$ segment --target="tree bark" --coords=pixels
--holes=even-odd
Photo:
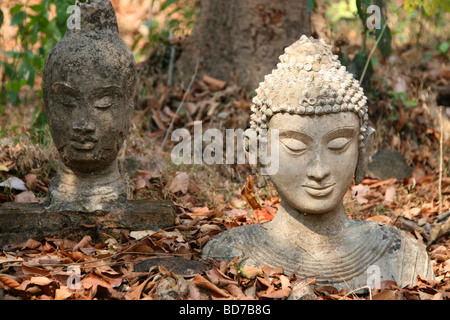
[[[196,58],[200,59],[199,77],[206,74],[212,77],[229,82],[233,82],[245,87],[249,90],[255,90],[266,74],[270,73],[278,62],[278,58],[283,52],[284,48],[299,39],[302,34],[311,35],[311,19],[306,7],[306,0],[202,0],[199,17],[192,33],[184,47],[181,55],[177,63],[178,75],[183,79],[188,80],[193,73],[196,63]]]

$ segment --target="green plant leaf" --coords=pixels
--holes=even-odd
[[[164,10],[171,5],[177,1],[178,0],[168,0],[164,1],[161,5],[161,10]]]
[[[404,106],[409,107],[414,107],[418,105],[418,101],[416,100],[409,99],[405,99],[403,102]]]
[[[317,5],[315,0],[307,0],[306,5],[308,13],[309,12],[313,11],[316,7],[317,9]]]
[[[367,8],[371,5],[371,1],[369,0],[356,0],[356,5],[358,14],[360,18],[363,23],[364,27],[366,27],[367,12]]]
[[[387,25],[382,35],[378,44],[378,48],[384,57],[386,57],[390,55],[392,51],[392,48],[391,43],[392,39],[391,32],[388,26]],[[376,29],[376,38],[380,37],[380,35],[386,22],[384,18],[382,18],[381,24],[382,28],[378,29]]]
[[[436,14],[439,8],[440,0],[424,0],[424,5],[423,3],[424,10],[427,15],[432,16]]]
[[[20,11],[12,17],[11,22],[11,26],[22,24],[22,23],[26,17],[26,15],[25,11]]]
[[[16,5],[10,9],[10,14],[14,15],[15,14],[20,11],[23,7],[25,5],[20,4],[18,5]]]
[[[449,42],[445,41],[443,42],[439,45],[437,49],[438,49],[439,52],[443,55],[445,55],[446,54],[448,50],[450,45]]]
[[[45,12],[46,10],[45,11],[45,6],[41,3],[42,4],[33,5],[29,7],[31,9],[36,12]]]
[[[417,6],[421,6],[422,4],[422,0],[406,0],[403,5],[404,9],[407,14],[409,14],[414,11]]]
[[[441,0],[440,3],[441,8],[447,12],[450,12],[450,0]]]

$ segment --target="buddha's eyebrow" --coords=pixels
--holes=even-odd
[[[301,140],[307,142],[314,140],[315,139],[311,136],[303,132],[295,130],[287,130],[279,129],[280,132],[279,137],[280,138],[292,138]]]
[[[116,85],[111,85],[107,86],[98,88],[95,88],[90,94],[91,97],[99,97],[110,94],[123,94],[123,91],[121,87]]]
[[[57,82],[52,85],[52,89],[58,91],[64,91],[62,92],[70,93],[74,95],[78,95],[79,93],[79,91],[72,87],[68,84],[64,82]]]
[[[341,136],[347,137],[351,137],[355,135],[358,131],[358,128],[357,128],[353,126],[342,126],[344,127],[339,127],[334,129],[323,136],[323,139],[332,139],[338,137],[343,137]]]

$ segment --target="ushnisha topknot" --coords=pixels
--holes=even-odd
[[[326,44],[324,39],[319,40],[303,35],[300,39],[285,49],[283,54],[279,57],[280,61],[272,73],[265,76],[264,81],[260,83],[252,102],[250,121],[250,127],[258,132],[262,129],[267,129],[270,118],[277,113],[286,113],[311,116],[342,112],[353,112],[357,114],[360,120],[360,148],[364,147],[365,133],[368,128],[368,113],[367,99],[357,80],[341,65],[337,55],[333,55],[331,45]]]
[[[96,34],[110,32],[115,35],[119,35],[117,17],[113,7],[109,0],[89,0],[85,2],[81,2],[77,1],[76,5],[80,11],[80,28],[68,28],[66,34],[78,33],[82,33],[87,36],[96,37]]]
[[[66,81],[85,69],[87,64],[94,67],[97,73],[102,73],[105,79],[109,77],[122,79],[123,89],[127,96],[131,98],[134,93],[137,77],[137,68],[133,54],[120,36],[117,19],[113,6],[109,0],[90,0],[86,2],[76,2],[78,8],[80,23],[79,27],[68,28],[65,35],[55,46],[46,59],[43,71],[43,88],[44,106],[48,105],[49,94],[50,88],[55,81]],[[132,110],[134,105],[130,102],[129,106]]]

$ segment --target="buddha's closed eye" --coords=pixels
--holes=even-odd
[[[93,106],[96,108],[102,109],[106,109],[112,106],[114,102],[114,99],[110,96],[102,96],[104,97],[99,98],[94,101]]]
[[[340,137],[335,139],[334,139],[329,142],[327,148],[333,151],[344,151],[350,143],[352,141],[350,138]]]
[[[76,107],[78,103],[78,102],[75,98],[68,96],[64,96],[59,99],[58,100],[59,103],[67,107]]]
[[[284,138],[280,140],[285,147],[290,151],[296,153],[301,153],[306,150],[307,146],[301,141],[297,139],[291,138]]]

